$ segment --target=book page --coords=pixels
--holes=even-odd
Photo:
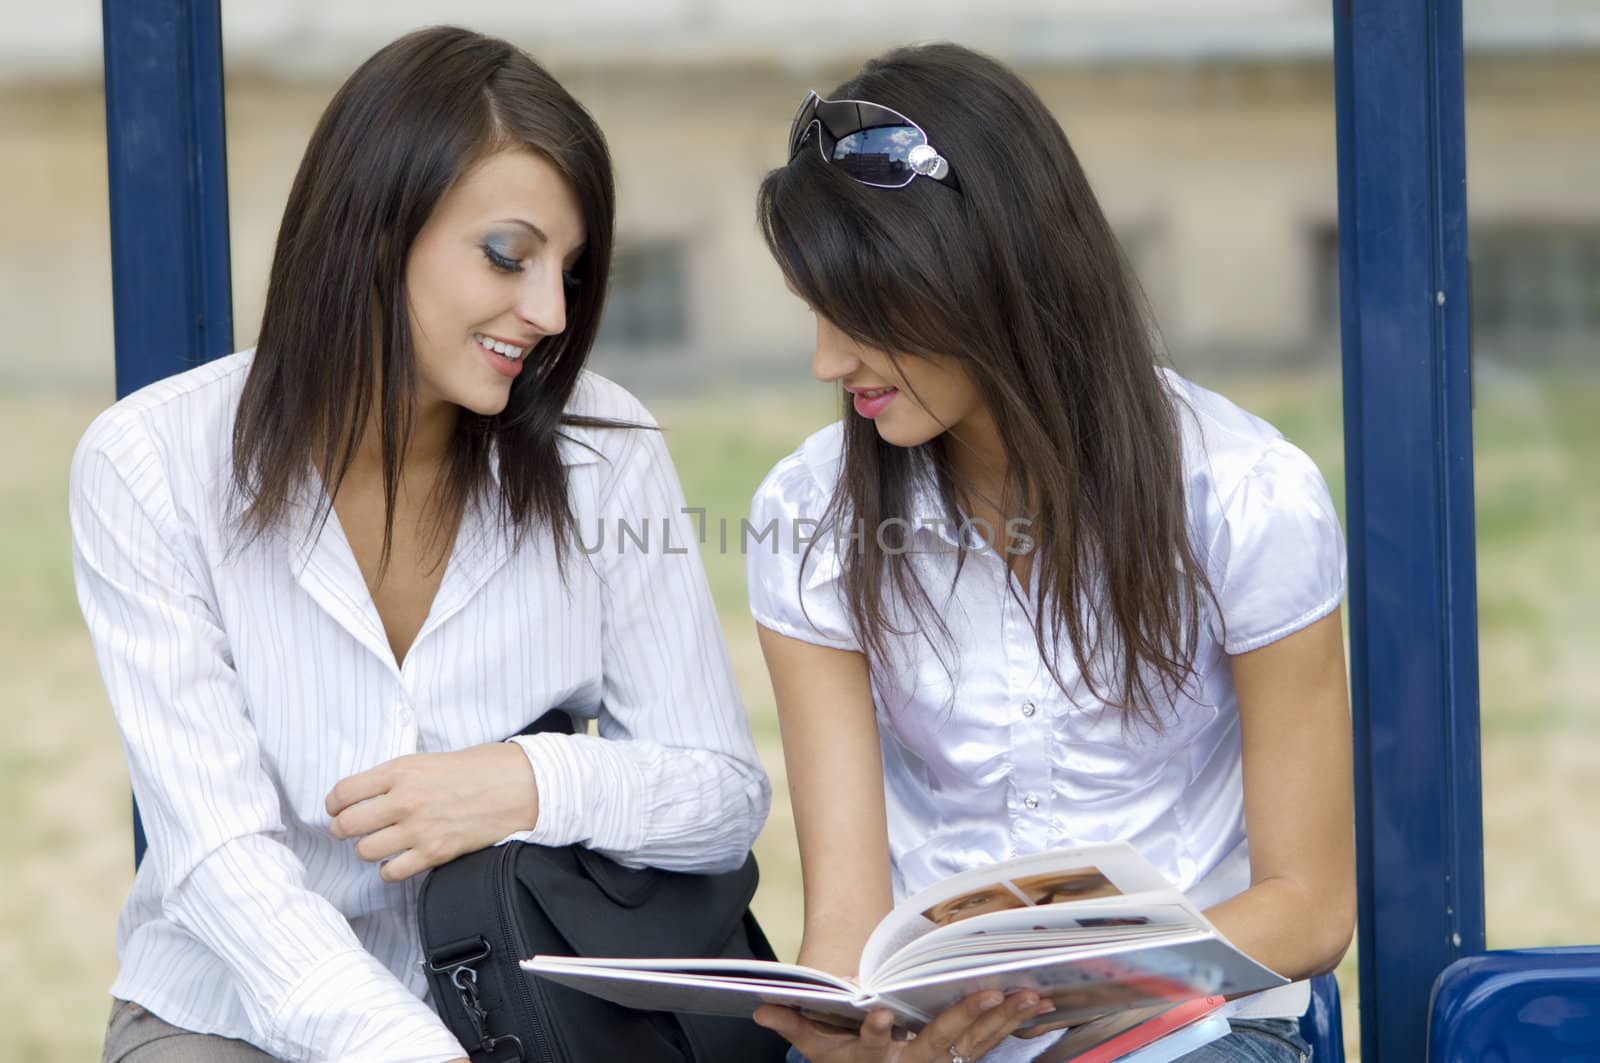
[[[842,989],[794,981],[771,980],[763,981],[713,974],[626,967],[615,963],[562,963],[552,956],[522,961],[523,969],[539,977],[630,1008],[649,1010],[671,1010],[748,1019],[763,1003],[792,1007],[813,1020],[855,1030],[873,1007],[887,1007],[895,1012],[903,1029],[920,1029],[929,1018],[902,1003],[881,1001],[859,994],[852,985]]]
[[[1166,890],[1185,903],[1170,883],[1127,842],[1034,854],[952,876],[902,901],[876,928],[864,948],[860,969],[863,984],[871,985],[888,958],[918,939],[944,926],[995,913]]]
[[[1192,1025],[1183,1028],[1147,1046],[1116,1058],[1114,1063],[1175,1063],[1208,1044],[1227,1036],[1231,1031],[1229,1021],[1216,1013]]]
[[[1227,1019],[1216,1012],[1130,1052],[1125,1052],[1108,1044],[1077,1052],[1061,1048],[1062,1042],[1057,1042],[1049,1051],[1035,1059],[1032,1063],[1171,1063],[1184,1058],[1198,1049],[1229,1034],[1231,1030]]]
[[[999,963],[888,982],[878,988],[882,996],[928,1014],[936,1014],[973,993],[993,989],[1008,993],[1030,988],[1051,999],[1058,1010],[1045,1017],[1052,1023],[1073,1023],[1116,1010],[1211,995],[1229,996],[1288,983],[1281,977],[1206,931],[1198,930],[1178,938],[1125,942],[1090,950],[1072,950],[1056,955],[1034,951]]]
[[[1129,1009],[1076,1026],[1054,1042],[1046,1053],[1036,1058],[1033,1063],[1101,1063],[1122,1060],[1137,1049],[1165,1041],[1169,1049],[1181,1049],[1186,1052],[1197,1046],[1181,1045],[1167,1039],[1173,1034],[1207,1018],[1225,1005],[1225,998],[1213,996],[1193,999],[1182,1003]],[[1220,1028],[1226,1033],[1228,1026],[1224,1017]],[[1183,1053],[1175,1052],[1169,1059]]]
[[[942,926],[914,939],[880,964],[875,973],[875,984],[894,980],[926,963],[958,956],[980,957],[973,964],[982,963],[981,954],[1020,948],[1066,949],[1074,946],[1091,947],[1117,941],[1209,928],[1208,922],[1173,889],[1062,904],[1042,905],[984,914]]]
[[[605,958],[538,955],[521,963],[525,970],[541,974],[554,970],[589,972],[604,976],[608,973],[625,978],[629,972],[642,972],[657,976],[724,979],[755,984],[828,990],[852,997],[859,993],[859,987],[845,979],[805,966],[753,959],[639,958]]]

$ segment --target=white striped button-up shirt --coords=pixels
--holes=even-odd
[[[519,737],[540,787],[540,821],[522,838],[549,845],[582,843],[626,862],[691,872],[737,866],[763,824],[771,798],[735,685],[676,476],[658,431],[571,429],[561,445],[582,546],[568,555],[565,587],[543,532],[515,547],[496,522],[469,506],[430,614],[399,665],[336,515],[314,528],[315,477],[281,530],[243,542],[229,513],[231,431],[251,352],[243,352],[158,383],[114,405],[87,430],[72,464],[70,506],[77,588],[127,755],[150,846],[116,928],[120,971],[111,991],[186,1029],[244,1039],[285,1060],[439,1061],[466,1055],[427,1004],[414,918],[419,878],[391,885],[330,832],[323,799],[338,780],[404,754],[455,749],[505,739],[553,706],[596,721],[598,734]],[[648,423],[646,410],[616,384],[586,373],[569,411]],[[618,520],[655,532],[646,545],[617,533]]]

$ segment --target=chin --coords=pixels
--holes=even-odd
[[[455,404],[461,408],[484,417],[491,417],[502,413],[509,403],[510,391],[509,387],[494,389],[479,389],[469,393],[459,394],[454,397]]]
[[[880,420],[875,423],[879,438],[893,446],[908,449],[924,445],[943,431],[936,426],[930,428],[920,427],[909,429],[902,426],[891,426]]]
[[[479,403],[469,408],[475,413],[485,417],[493,417],[502,413],[509,404],[509,393],[500,396],[498,400]]]

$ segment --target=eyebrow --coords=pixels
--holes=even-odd
[[[520,218],[503,218],[496,220],[495,224],[511,224],[518,225],[531,231],[541,242],[548,243],[549,239],[546,233],[539,226]]]

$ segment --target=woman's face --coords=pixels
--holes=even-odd
[[[523,371],[527,353],[543,338],[561,333],[566,325],[567,273],[581,254],[586,238],[580,205],[569,182],[545,158],[525,149],[511,149],[491,155],[463,175],[438,203],[411,247],[406,269],[417,370],[419,405],[450,403],[488,416],[504,409],[513,380]]]
[[[815,378],[826,383],[836,382],[852,395],[856,415],[871,419],[881,438],[893,445],[910,448],[928,442],[944,432],[987,417],[976,386],[963,366],[954,359],[935,356],[901,355],[892,360],[888,353],[860,344],[820,314],[816,315],[816,345],[812,368]]]
[[[1025,907],[1023,902],[1003,886],[995,885],[975,890],[941,902],[922,913],[924,917],[941,926],[989,913]]]

